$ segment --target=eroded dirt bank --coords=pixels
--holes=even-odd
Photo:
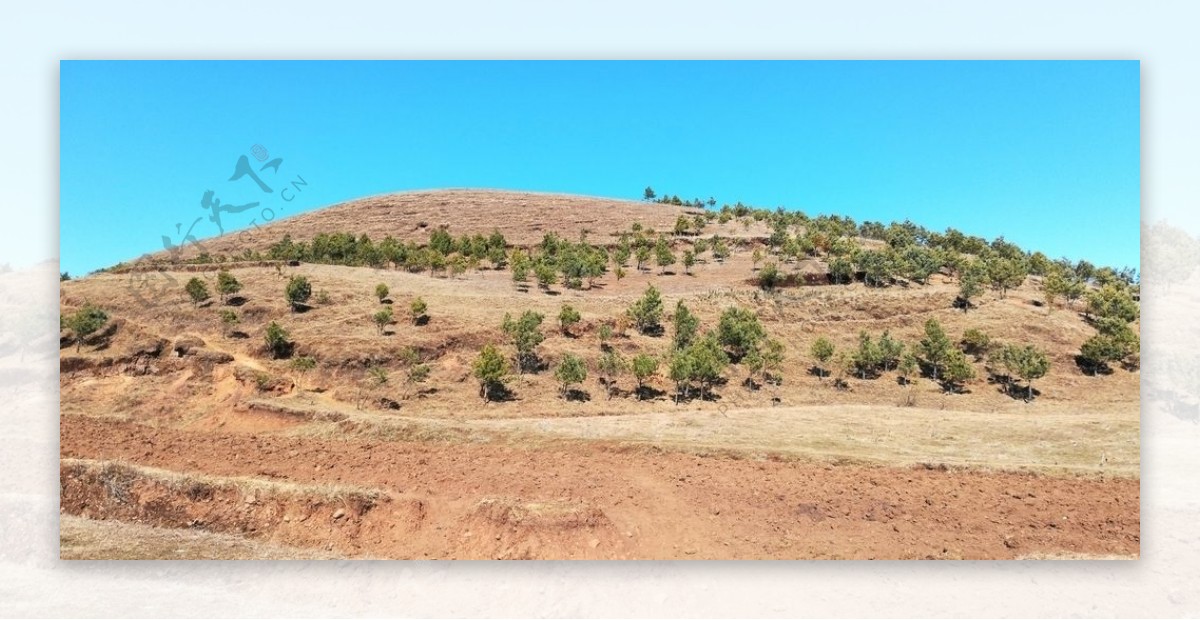
[[[1068,554],[1137,556],[1139,545],[1139,481],[970,471],[903,469],[696,457],[687,454],[620,452],[596,446],[567,446],[527,450],[491,444],[468,445],[319,439],[302,437],[187,432],[120,421],[64,416],[60,422],[64,513],[241,534],[279,544],[332,550],[342,554],[404,558],[997,558]],[[332,487],[378,494],[368,508],[360,500],[321,499]],[[105,479],[103,463],[84,466],[68,459],[118,463],[133,467]]]

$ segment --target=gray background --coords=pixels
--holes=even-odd
[[[1165,325],[1157,309],[1181,300],[1186,290],[1146,291],[1143,324],[1142,560],[1125,562],[866,563],[852,562],[367,563],[67,562],[57,561],[57,354],[52,341],[58,247],[58,59],[110,58],[1113,58],[1142,60],[1143,142],[1143,222],[1170,221],[1194,234],[1197,173],[1197,2],[912,2],[872,1],[809,3],[604,2],[591,4],[446,2],[417,5],[344,1],[329,4],[250,0],[181,6],[127,2],[96,4],[45,2],[7,6],[0,22],[0,71],[7,95],[0,99],[0,177],[3,181],[0,261],[13,267],[0,278],[0,616],[357,616],[362,615],[631,616],[1190,616],[1199,614],[1200,430],[1165,411],[1196,399],[1196,356],[1179,353],[1200,345],[1194,325]]]

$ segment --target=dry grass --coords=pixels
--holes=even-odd
[[[345,485],[325,484],[302,484],[289,481],[246,477],[225,477],[196,473],[179,472],[121,462],[68,458],[60,458],[60,466],[75,475],[91,475],[109,487],[110,495],[120,494],[122,490],[141,480],[149,481],[175,492],[195,493],[199,489],[233,491],[244,497],[266,498],[275,497],[288,499],[307,498],[346,502],[355,501],[370,505],[377,502],[386,495],[385,491]]]
[[[84,560],[102,558],[108,560],[185,560],[197,559],[218,560],[292,560],[337,559],[341,556],[317,549],[288,547],[246,539],[240,536],[191,530],[169,529],[118,521],[98,521],[70,515],[60,515],[60,560]]]

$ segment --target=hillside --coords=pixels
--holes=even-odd
[[[965,311],[955,307],[964,274],[943,268],[922,282],[896,275],[884,285],[868,286],[860,267],[848,285],[795,279],[769,291],[760,286],[761,271],[774,262],[784,275],[828,272],[833,249],[793,259],[770,245],[773,228],[765,216],[712,217],[700,230],[674,234],[677,220],[704,212],[670,205],[544,194],[453,190],[380,196],[337,205],[210,241],[160,271],[115,271],[63,282],[59,308],[65,317],[92,303],[109,315],[102,329],[80,342],[68,328],[60,336],[63,512],[168,528],[195,527],[260,543],[348,556],[396,557],[683,558],[1136,556],[1138,552],[1139,391],[1137,366],[1113,363],[1095,376],[1077,357],[1097,331],[1082,302],[1045,304],[1043,276],[1027,276],[1007,291],[984,289]],[[1012,389],[994,354],[964,356],[975,377],[953,386],[932,377],[925,359],[910,385],[885,363],[862,374],[813,359],[812,344],[824,337],[840,352],[856,352],[861,331],[876,339],[885,331],[913,352],[933,318],[956,344],[968,329],[983,330],[994,342],[1034,347],[1046,354],[1050,370],[1029,390],[1019,378]],[[782,361],[766,372],[752,372],[746,358],[732,360],[713,381],[678,384],[671,376],[673,323],[680,301],[699,322],[698,335],[718,328],[732,307],[749,312],[783,351]],[[409,244],[404,262],[278,260],[269,253],[285,236],[305,244],[324,232]],[[548,232],[568,242],[556,251],[559,266],[606,251],[605,270],[572,286],[564,275],[546,288],[513,280],[517,253],[542,258]],[[428,246],[439,228],[452,238],[503,235],[506,266],[487,259],[430,268]],[[544,314],[534,367],[522,373],[503,318],[532,310]],[[632,257],[616,278],[621,233],[634,232],[668,249],[677,262],[638,269]],[[495,345],[512,368],[500,396],[485,403],[472,368],[485,346]],[[628,361],[642,354],[660,360],[640,391],[630,372],[618,373],[611,387],[600,381],[600,363],[611,350]],[[625,316],[651,286],[662,293],[663,331],[640,332]],[[572,355],[582,359],[588,375],[565,393],[555,374]],[[313,295],[293,310],[283,294],[291,278],[306,277]],[[703,251],[687,270],[677,260],[716,237],[729,246],[726,258]],[[263,338],[272,321],[287,331],[288,350],[272,353]],[[242,287],[223,301],[215,288],[223,265]],[[206,283],[212,298],[194,304],[183,290],[191,277]],[[867,252],[887,245],[855,231],[846,238]],[[578,310],[579,320],[562,330],[557,319],[564,304]],[[428,305],[423,319],[409,320],[410,302],[419,297]],[[790,226],[796,239],[826,223]],[[394,317],[379,327],[371,317],[389,307]],[[310,358],[316,366],[304,372],[294,360]],[[237,324],[222,324],[222,310],[234,313]]]
[[[286,235],[298,240],[309,239],[321,232],[351,232],[357,235],[367,235],[378,242],[389,235],[402,242],[426,242],[432,229],[444,227],[453,235],[500,232],[514,245],[531,245],[540,241],[545,233],[554,232],[566,238],[575,239],[585,230],[601,240],[609,233],[627,229],[635,222],[656,230],[671,230],[678,215],[698,213],[698,209],[652,203],[560,194],[462,189],[387,194],[350,201],[266,223],[187,246],[181,254],[184,259],[193,258],[203,251],[237,257],[247,249],[263,251]],[[738,226],[727,226],[720,232],[727,235],[747,235],[748,231]],[[748,232],[763,234],[761,224]],[[165,253],[158,253],[155,258],[166,258]]]

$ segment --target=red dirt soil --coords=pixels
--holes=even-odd
[[[61,457],[115,461],[203,476],[279,479],[302,485],[345,485],[382,491],[375,505],[354,505],[342,515],[320,501],[240,498],[232,491],[198,495],[141,480],[118,500],[98,490],[102,486],[67,463],[62,468],[62,511],[71,514],[94,514],[169,527],[204,526],[278,544],[328,549],[347,556],[401,558],[783,559],[806,558],[1003,559],[1030,556],[1137,556],[1139,548],[1139,480],[974,471],[910,469],[703,457],[677,453],[625,451],[594,444],[523,449],[493,444],[453,444],[368,441],[156,428],[131,422],[67,416],[61,417]]]

